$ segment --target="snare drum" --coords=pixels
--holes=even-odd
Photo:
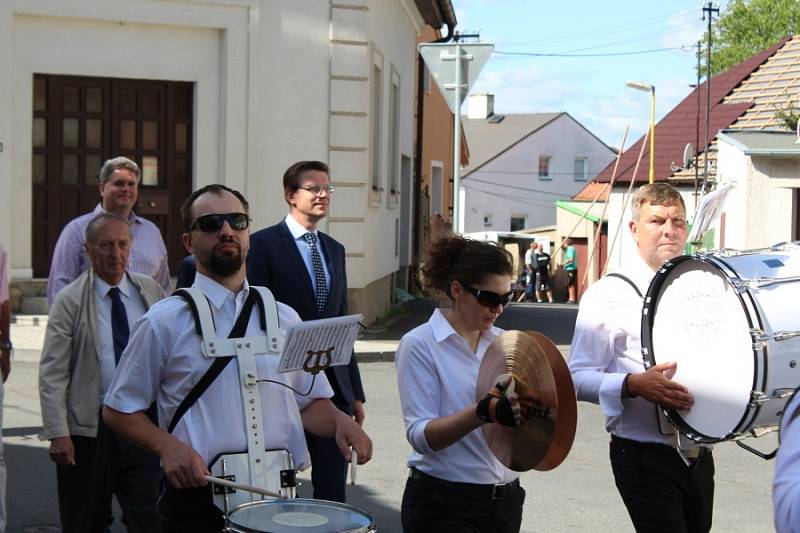
[[[377,532],[371,517],[360,509],[341,503],[308,499],[290,499],[286,500],[262,500],[241,505],[227,516],[228,531],[239,533],[372,533]]]
[[[660,362],[677,361],[677,369],[674,380],[686,386],[694,397],[694,406],[688,411],[663,410],[667,417],[685,435],[698,442],[710,443],[758,435],[777,427],[787,399],[800,382],[800,246],[784,245],[767,250],[682,256],[665,263],[655,276],[646,295],[642,321],[642,342],[645,364],[649,367]]]

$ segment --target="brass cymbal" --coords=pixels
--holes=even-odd
[[[556,423],[555,432],[546,456],[534,469],[542,471],[550,470],[561,464],[568,454],[573,443],[576,431],[577,415],[577,401],[574,386],[569,369],[561,353],[551,340],[541,333],[534,331],[525,332],[534,338],[547,355],[549,360],[556,386],[558,400],[555,418]]]
[[[494,385],[499,374],[510,373],[516,382],[516,393],[521,397],[529,397],[535,407],[529,411],[524,424],[513,428],[495,424],[484,424],[481,429],[492,452],[500,462],[515,471],[526,471],[536,467],[545,460],[555,436],[558,399],[555,380],[548,355],[533,336],[521,331],[508,331],[498,336],[486,351],[479,370],[476,388],[476,400],[482,399]]]

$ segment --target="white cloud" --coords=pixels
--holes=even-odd
[[[667,21],[667,28],[665,33],[661,39],[661,45],[665,47],[687,47],[696,44],[702,37],[706,27],[700,16],[701,12],[697,10],[679,12],[671,16]]]

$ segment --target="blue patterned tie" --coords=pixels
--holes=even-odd
[[[111,321],[113,342],[115,358],[115,363],[118,363],[121,355],[127,345],[129,337],[129,327],[128,320],[125,308],[120,296],[121,292],[118,287],[113,287],[109,289],[108,294],[111,299]]]
[[[308,232],[302,236],[308,244],[310,249],[316,284],[316,305],[318,312],[322,313],[324,311],[328,297],[328,290],[321,258],[317,244],[317,238],[316,234]]]

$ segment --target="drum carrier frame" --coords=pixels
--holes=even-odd
[[[181,417],[211,384],[229,362],[235,358],[237,362],[247,441],[247,452],[221,454],[212,461],[211,469],[213,474],[223,479],[263,487],[269,486],[268,474],[278,469],[280,480],[280,494],[285,498],[295,498],[296,473],[291,454],[288,450],[265,450],[263,420],[255,355],[280,354],[284,346],[284,338],[279,329],[277,305],[271,291],[264,287],[250,286],[251,292],[247,299],[253,298],[258,306],[260,325],[265,334],[253,337],[238,337],[218,338],[208,299],[199,289],[186,288],[175,291],[174,295],[182,297],[189,303],[194,318],[196,331],[201,337],[201,352],[204,357],[216,360],[179,407],[170,425],[170,433]],[[228,501],[237,490],[225,486],[213,485],[214,499],[227,516],[230,509],[241,504]],[[236,319],[245,321],[241,331],[245,332],[254,303],[246,301],[241,312],[247,314]],[[239,500],[254,501],[258,499],[255,494],[241,491],[235,499]]]

